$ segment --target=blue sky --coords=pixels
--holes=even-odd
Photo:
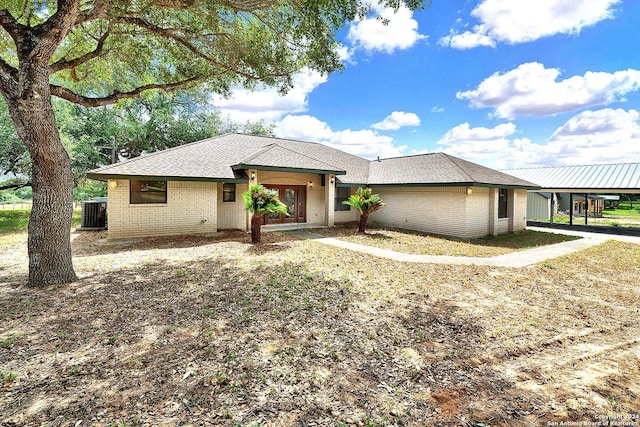
[[[345,70],[325,77],[305,69],[295,77],[296,85],[287,96],[279,96],[274,90],[266,89],[250,92],[238,88],[230,99],[212,97],[212,105],[235,121],[264,120],[274,122],[277,136],[323,143],[368,158],[384,158],[430,152],[445,152],[489,167],[506,168],[630,162],[640,162],[640,1],[634,0],[458,0],[433,0],[432,7],[413,13],[403,8],[394,14],[384,9],[378,12],[392,21],[386,27],[374,18],[352,23],[340,33]]]

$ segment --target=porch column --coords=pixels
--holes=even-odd
[[[258,183],[258,171],[254,169],[249,169],[248,171],[247,169],[248,183],[249,187],[253,185]],[[244,211],[246,212],[246,225],[245,231],[247,231],[251,230],[251,218],[252,214],[248,211]]]
[[[517,192],[513,189],[507,189],[507,206],[508,228],[508,232],[514,232],[516,220],[515,220],[517,201]],[[511,197],[508,196],[511,195]]]
[[[571,227],[573,224],[573,212],[574,208],[573,203],[573,193],[569,193],[570,201],[570,207],[569,211],[570,215],[570,221],[569,223]]]
[[[588,193],[586,193],[584,194],[585,200],[585,225],[588,225],[589,204],[588,197]]]
[[[496,230],[498,211],[498,203],[499,199],[498,194],[498,188],[488,188],[488,194],[489,192],[488,201],[489,205],[488,207],[489,211],[488,226],[488,235],[497,235]]]
[[[335,222],[335,175],[331,174],[327,174],[325,177],[325,215],[326,225],[329,227],[333,227]]]

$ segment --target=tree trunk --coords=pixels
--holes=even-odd
[[[362,213],[361,213],[359,221],[357,234],[366,234],[366,231],[365,231],[368,220],[368,214]]]
[[[16,98],[5,96],[17,132],[29,151],[32,162],[32,176],[33,204],[28,227],[29,286],[40,286],[73,282],[77,278],[73,268],[70,239],[73,204],[73,179],[70,159],[61,142],[52,108],[47,67],[38,67],[32,64],[23,68],[21,63],[24,78],[21,94]]]
[[[252,244],[259,244],[261,240],[261,234],[262,216],[255,214],[253,214],[251,220],[251,240]]]

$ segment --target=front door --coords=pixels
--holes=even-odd
[[[281,214],[275,214],[265,215],[264,220],[264,224],[284,223],[295,222],[300,223],[306,221],[306,186],[287,185],[287,186],[275,186],[269,186],[269,188],[278,191],[279,196],[279,200],[287,206],[287,210],[288,216]]]

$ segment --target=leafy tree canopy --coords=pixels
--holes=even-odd
[[[68,33],[56,46],[49,62],[52,94],[81,105],[96,106],[135,96],[148,89],[172,89],[206,81],[208,90],[225,94],[236,84],[251,88],[258,82],[277,87],[284,92],[292,86],[292,75],[304,66],[326,73],[341,68],[334,33],[347,22],[370,13],[370,2],[350,0],[304,0],[292,1],[270,0],[106,0],[0,0],[0,20],[5,31],[0,31],[0,55],[4,72],[14,73],[18,66],[15,41],[23,26],[32,28],[35,33],[49,31],[53,25],[61,26],[65,14],[72,14],[79,5],[77,16]],[[386,0],[381,3],[395,7],[405,4],[414,9],[421,6],[422,0]]]

